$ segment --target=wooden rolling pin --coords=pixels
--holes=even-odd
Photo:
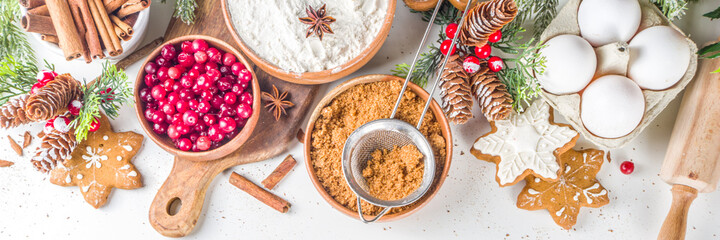
[[[710,73],[720,67],[720,58],[701,60],[701,64],[694,81],[689,87],[684,95],[661,170],[660,176],[663,180],[672,185],[672,192],[673,198],[670,210],[661,228],[658,239],[669,240],[680,240],[685,238],[687,217],[690,205],[700,191],[705,193],[714,191],[720,178],[720,73]]]

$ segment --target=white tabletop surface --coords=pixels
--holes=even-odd
[[[597,178],[610,193],[610,204],[598,209],[583,208],[573,229],[565,230],[555,224],[546,210],[534,211],[521,210],[515,206],[516,198],[524,183],[500,189],[494,179],[495,165],[475,159],[469,152],[470,144],[490,128],[484,119],[476,118],[464,125],[453,127],[455,148],[449,176],[437,195],[420,211],[404,219],[386,223],[364,224],[333,209],[314,189],[306,172],[301,144],[293,142],[287,152],[267,161],[235,167],[220,174],[210,186],[199,222],[187,239],[438,239],[452,238],[475,239],[654,239],[670,206],[671,199],[670,186],[663,182],[658,175],[679,105],[679,96],[636,140],[621,149],[612,150],[613,161],[604,164]],[[85,202],[77,187],[60,187],[49,183],[47,176],[35,171],[29,162],[31,151],[40,142],[36,140],[20,158],[4,143],[0,149],[2,159],[16,162],[14,166],[0,169],[0,239],[163,239],[148,223],[148,209],[157,191],[168,175],[172,166],[172,157],[147,138],[134,163],[143,176],[144,187],[136,190],[114,190],[106,206],[96,210]],[[389,37],[380,51],[367,65],[351,76],[321,88],[320,96],[342,81],[365,74],[389,73],[396,63],[410,63],[425,26],[418,15],[411,13],[399,0],[395,20]],[[235,171],[258,183],[275,168],[285,154],[291,154],[300,162],[273,192],[293,203],[289,213],[281,214],[227,183],[230,173]],[[720,239],[720,191],[699,195],[689,210],[687,239]],[[676,23],[700,45],[720,36],[720,20],[713,22],[700,16],[720,5],[720,0],[711,0],[690,6],[687,17]],[[76,78],[94,78],[101,70],[100,63],[65,62],[60,58],[37,48],[38,56],[54,63],[59,72],[70,72]],[[153,4],[149,29],[144,42],[149,42],[164,33],[173,9],[172,4],[162,4],[158,1]],[[111,122],[116,130],[142,132],[130,105],[121,108],[120,117]],[[636,163],[636,171],[630,175],[620,173],[619,164],[625,159]],[[24,129],[0,130],[0,136],[10,135],[18,139]],[[135,79],[140,63],[136,63],[127,69],[130,79]],[[39,124],[26,127],[35,134],[43,128]],[[582,137],[578,147],[592,147]]]

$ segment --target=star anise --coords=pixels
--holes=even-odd
[[[326,7],[325,3],[322,7],[315,11],[311,6],[307,6],[306,11],[308,17],[300,18],[299,19],[301,22],[306,24],[311,25],[306,32],[306,38],[311,36],[314,32],[318,36],[321,41],[323,37],[324,33],[334,34],[334,33],[329,25],[337,20],[332,17],[326,15]]]
[[[288,95],[288,91],[285,91],[280,95],[277,87],[273,84],[272,94],[267,92],[262,92],[262,100],[267,101],[265,106],[269,111],[273,113],[276,120],[279,120],[282,115],[286,115],[286,109],[294,106],[294,104],[286,99]]]

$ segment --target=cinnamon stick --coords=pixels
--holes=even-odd
[[[89,8],[93,17],[94,22],[99,33],[102,43],[107,51],[111,56],[115,56],[119,55],[114,45],[108,28],[105,26],[102,18],[100,12],[97,7],[94,0],[87,0]]]
[[[8,167],[14,165],[14,163],[9,161],[1,160],[0,161],[0,167]]]
[[[122,20],[122,21],[130,26],[134,26],[138,18],[139,14],[140,13],[136,13],[128,16],[123,19]]]
[[[87,32],[84,24],[83,17],[78,6],[77,1],[71,1],[70,4],[71,11],[78,33],[81,37],[81,41],[83,48],[82,54],[87,64],[88,63],[92,62],[92,59],[85,36],[87,36]]]
[[[86,29],[85,39],[92,58],[95,59],[101,59],[105,57],[101,43],[100,38],[97,27],[90,9],[88,0],[71,0],[77,8],[79,8],[80,13],[82,16],[83,23]]]
[[[114,31],[116,36],[124,41],[129,41],[132,37],[133,36],[129,35],[122,30],[121,28],[114,24],[113,23],[114,29]]]
[[[287,213],[291,205],[287,201],[273,194],[253,183],[247,179],[238,174],[233,172],[230,178],[229,182],[233,185],[242,190],[269,206],[278,211],[282,213]]]
[[[296,160],[291,156],[293,155],[288,155],[276,168],[266,179],[261,182],[266,189],[272,190],[293,168],[296,164]]]
[[[118,11],[116,15],[120,18],[123,18],[134,13],[136,13],[143,10],[147,8],[151,5],[151,1],[149,0],[130,0],[121,7]]]
[[[132,53],[127,56],[121,60],[117,62],[116,66],[120,69],[126,69],[130,65],[140,60],[145,59],[147,55],[148,55],[156,48],[161,45],[164,41],[164,37],[159,37],[151,42]]]
[[[69,5],[67,0],[45,0],[54,26],[60,43],[60,47],[63,51],[65,57],[67,61],[80,57],[83,51],[83,47],[81,43],[81,39],[74,23],[72,15],[70,11]]]
[[[11,148],[20,156],[23,156],[23,150],[21,146],[13,139],[8,135],[7,137],[10,143]]]
[[[25,31],[43,34],[53,35],[57,35],[56,31],[54,27],[52,19],[48,16],[43,16],[31,14],[28,13],[22,17],[21,21],[21,25]]]
[[[46,5],[42,5],[28,10],[28,13],[31,14],[43,16],[50,16]]]
[[[59,44],[59,38],[58,40],[57,36],[53,35],[41,34],[41,40],[56,44]]]
[[[104,0],[103,3],[103,4],[105,8],[108,13],[111,13],[118,9],[125,4],[129,0]]]
[[[131,36],[133,35],[133,27],[124,22],[119,18],[117,16],[111,15],[110,18],[113,23],[119,27],[120,27],[120,29],[128,35]]]
[[[19,4],[27,9],[31,9],[40,6],[45,5],[45,0],[19,0]]]
[[[114,27],[111,21],[107,12],[104,8],[102,2],[102,0],[88,0],[90,1],[94,1],[104,25],[110,34],[111,36],[114,31]],[[122,54],[123,50],[120,41],[120,39],[116,37],[111,37],[111,41],[115,50],[115,55],[111,54],[109,55],[113,56],[116,56]]]

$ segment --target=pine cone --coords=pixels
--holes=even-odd
[[[450,56],[446,67],[442,73],[441,79],[441,89],[442,107],[445,113],[452,122],[456,124],[463,124],[473,117],[471,112],[473,103],[470,86],[468,82],[469,75],[464,71],[462,58],[457,54]]]
[[[58,76],[53,80],[49,82],[43,87],[38,90],[35,94],[31,94],[27,101],[25,109],[28,118],[34,121],[48,120],[66,111],[68,104],[73,100],[78,99],[82,96],[81,83],[68,74],[63,74]]]
[[[517,6],[514,0],[492,0],[484,2],[478,4],[470,10],[459,32],[460,41],[465,45],[470,46],[481,47],[485,45],[489,36],[493,33],[499,30],[505,25],[514,19],[518,12]]]
[[[495,73],[489,70],[486,62],[482,63],[480,68],[470,79],[473,95],[476,99],[483,113],[488,121],[504,120],[512,111],[512,103],[513,101],[507,89],[506,85],[502,83]]]
[[[42,139],[41,146],[37,148],[35,156],[31,160],[34,167],[39,171],[46,173],[55,168],[58,163],[63,163],[66,159],[70,158],[72,153],[78,144],[73,129],[65,133],[59,131],[53,128],[51,132],[47,133],[41,132],[37,136]]]
[[[19,126],[33,121],[29,119],[26,115],[25,110],[25,106],[28,95],[23,95],[11,99],[6,103],[0,107],[0,127],[5,128],[10,128]]]

